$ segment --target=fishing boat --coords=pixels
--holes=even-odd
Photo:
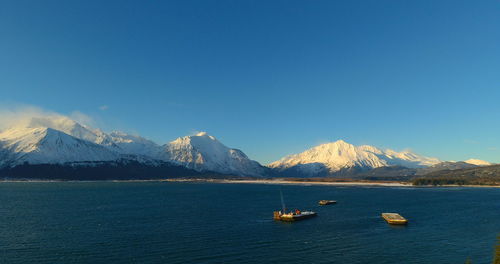
[[[296,211],[285,213],[281,211],[275,211],[274,214],[274,219],[277,220],[281,221],[290,222],[297,221],[317,216],[317,213],[312,211],[306,211],[294,210]]]
[[[274,215],[273,216],[274,220],[281,221],[290,222],[297,221],[317,216],[317,213],[312,211],[301,211],[297,209],[287,212],[282,193],[280,190],[281,197],[282,209],[281,211],[274,211]]]
[[[319,203],[319,205],[326,205],[334,204],[338,203],[334,200],[320,200]]]
[[[397,213],[382,213],[382,217],[387,221],[387,223],[395,225],[406,225],[408,222],[409,221]]]

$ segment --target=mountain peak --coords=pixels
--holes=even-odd
[[[229,148],[205,132],[200,132],[193,136],[187,136],[179,138],[165,145],[164,150],[164,158],[173,162],[198,171],[212,171],[229,174],[240,175],[260,176],[265,173],[265,169],[258,163],[250,159],[241,151],[237,149]]]
[[[338,141],[322,144],[313,148],[314,149],[322,150],[327,151],[331,153],[338,152],[338,153],[355,151],[356,147],[353,145],[343,140],[336,140]]]
[[[210,135],[206,132],[204,131],[200,131],[202,132],[198,132],[197,135],[196,133],[194,137],[202,137],[207,138],[214,141],[217,141],[215,137]]]
[[[337,140],[333,142],[330,142],[322,144],[320,145],[333,146],[352,146],[351,144],[341,139]]]
[[[332,149],[330,148],[341,149],[347,149],[353,147],[355,147],[354,146],[341,139],[333,142],[324,143],[317,146],[315,148],[325,148]]]
[[[318,168],[321,167],[329,174],[335,173],[344,169],[358,168],[362,170],[370,169],[387,166],[394,166],[396,165],[410,167],[423,167],[439,163],[438,159],[423,157],[408,151],[400,152],[396,152],[391,150],[383,151],[375,147],[367,145],[359,146],[355,146],[342,140],[337,141],[320,145],[307,150],[301,153],[290,155],[268,165],[270,167],[283,171],[295,167],[299,169],[302,174],[312,176],[318,173]]]
[[[67,117],[63,116],[55,115],[50,115],[52,116],[35,117],[31,117],[28,122],[26,126],[27,127],[32,128],[36,128],[41,127],[50,128],[63,131],[67,130],[71,130],[78,126],[80,126],[77,122]]]
[[[100,145],[74,137],[63,132],[49,127],[41,126],[35,127],[19,127],[10,129],[0,133],[0,140],[4,143],[2,148],[10,152],[11,159],[10,163],[14,165],[26,162],[31,164],[56,163],[60,163],[76,161],[97,161],[114,160],[118,158],[118,154]]]
[[[492,165],[491,163],[483,160],[475,159],[471,159],[464,161],[466,163],[475,165],[480,166],[485,166]]]
[[[47,128],[65,133],[65,134],[70,135],[76,138],[92,142],[100,145],[109,146],[117,150],[109,135],[98,129],[94,129],[85,125],[83,125],[72,119],[64,115],[52,114],[42,116],[36,115],[22,120],[12,127],[13,128],[18,130],[38,128]]]

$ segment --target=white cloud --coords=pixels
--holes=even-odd
[[[104,111],[110,108],[109,107],[108,105],[107,105],[103,105],[99,107],[100,110]]]
[[[69,118],[70,118],[80,124],[91,127],[95,127],[95,120],[91,117],[79,111],[74,111],[70,114]]]
[[[91,127],[96,124],[93,118],[81,112],[77,111],[72,112],[69,116],[61,114],[51,111],[45,110],[39,107],[26,105],[18,105],[16,106],[8,107],[4,107],[0,106],[0,130],[4,130],[14,126],[27,126],[32,118],[43,117],[66,117],[74,120],[79,123],[84,125],[91,126]]]
[[[35,117],[50,116],[59,115],[53,112],[44,110],[38,107],[32,106],[23,105],[19,105],[19,106],[7,108],[0,108],[0,129],[6,129],[13,126],[25,125],[29,122],[31,118]]]

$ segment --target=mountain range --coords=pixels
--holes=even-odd
[[[399,166],[410,168],[421,168],[435,165],[442,162],[435,158],[431,158],[418,155],[409,151],[398,152],[391,150],[382,150],[369,145],[355,146],[339,139],[338,141],[317,146],[298,154],[290,155],[270,164],[268,166],[291,176],[298,175],[302,175],[311,177],[316,176],[330,176],[338,174],[350,174],[382,167]]]
[[[9,171],[9,176],[15,175],[16,168],[31,166],[53,170],[56,168],[71,167],[74,175],[75,168],[93,168],[94,173],[98,167],[116,168],[130,167],[132,163],[135,169],[140,168],[141,173],[147,174],[154,173],[156,178],[161,177],[162,172],[171,176],[166,170],[174,171],[182,175],[215,174],[256,177],[329,177],[370,174],[379,171],[383,173],[390,171],[404,175],[412,175],[444,169],[457,169],[491,165],[484,161],[473,159],[462,162],[443,162],[438,159],[422,156],[409,151],[398,152],[390,149],[384,150],[369,145],[355,146],[342,140],[316,146],[301,153],[290,155],[264,166],[253,160],[240,150],[228,147],[213,136],[203,132],[188,136],[180,137],[168,143],[161,145],[142,137],[117,131],[108,133],[81,124],[65,116],[57,115],[30,117],[26,122],[22,122],[0,132],[0,171]],[[133,174],[141,179],[148,176]],[[152,168],[149,172],[144,168]],[[122,169],[117,171],[124,173]]]

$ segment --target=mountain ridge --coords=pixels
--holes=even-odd
[[[383,150],[370,145],[355,146],[339,139],[338,141],[322,144],[306,150],[300,153],[289,155],[277,161],[270,163],[268,166],[283,172],[293,170],[311,177],[315,177],[318,175],[328,175],[333,176],[337,174],[343,174],[344,170],[358,172],[383,167],[398,166],[402,166],[410,168],[420,168],[434,165],[442,162],[435,158],[424,157],[408,151],[398,152],[389,149]]]
[[[8,166],[13,167],[25,164],[72,164],[72,166],[103,162],[113,162],[119,160],[127,160],[154,167],[166,163],[176,166],[181,166],[198,173],[216,173],[249,177],[271,177],[275,176],[288,177],[302,177],[365,176],[375,177],[381,173],[399,174],[406,176],[419,175],[439,170],[459,169],[490,165],[485,161],[471,159],[464,162],[443,162],[438,159],[422,156],[409,151],[398,152],[390,149],[383,150],[371,145],[355,146],[342,140],[318,145],[299,153],[286,156],[265,166],[249,158],[243,151],[226,146],[215,137],[204,132],[178,138],[165,144],[161,145],[138,135],[133,135],[118,131],[107,133],[79,123],[65,116],[51,115],[47,116],[37,116],[19,123],[18,125],[0,132],[0,168]]]
[[[6,164],[18,164],[27,162],[32,164],[47,163],[62,163],[76,160],[97,161],[105,161],[119,159],[119,154],[112,151],[101,145],[88,141],[76,138],[58,130],[50,128],[42,128],[13,128],[0,133],[0,141],[2,141],[2,148],[8,157]]]
[[[108,133],[82,125],[68,117],[56,116],[34,117],[19,125],[0,132],[0,168],[6,166],[15,166],[26,163],[31,164],[60,164],[70,162],[109,161],[117,160],[125,157],[132,160],[156,160],[182,166],[200,172],[211,172],[244,176],[258,176],[269,175],[269,169],[250,159],[240,150],[227,147],[206,132],[201,132],[196,135],[181,137],[166,144],[161,145],[142,137],[118,131]]]
[[[229,148],[224,145],[214,137],[205,132],[200,132],[195,135],[190,136],[180,137],[164,145],[164,152],[165,158],[188,168],[200,171],[206,170],[232,174],[253,176],[266,175],[266,169],[257,162],[249,159],[241,150],[237,149]]]

